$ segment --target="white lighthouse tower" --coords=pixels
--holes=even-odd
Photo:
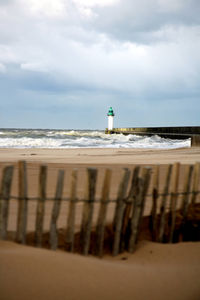
[[[113,130],[113,126],[114,114],[112,107],[110,107],[107,115],[108,117],[108,131],[112,131]]]

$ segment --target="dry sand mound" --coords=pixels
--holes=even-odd
[[[191,300],[200,299],[200,242],[193,243],[165,244],[158,244],[150,242],[140,242],[139,247],[135,254],[130,255],[126,253],[115,258],[107,257],[102,260],[91,257],[86,257],[59,251],[53,251],[23,246],[10,242],[0,242],[0,282],[1,300],[35,299],[39,300],[50,299],[102,299],[124,299],[171,299],[182,300],[186,299]]]

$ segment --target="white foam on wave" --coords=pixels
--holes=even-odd
[[[50,131],[48,132],[48,136],[66,136],[81,137],[79,136],[87,137],[85,136],[92,137],[103,137],[107,135],[102,131],[89,131],[73,130],[67,130],[69,131],[60,130],[58,131]]]
[[[17,132],[17,131],[8,130],[7,132],[3,132],[4,134],[0,136],[0,147],[3,148],[138,148],[161,149],[169,149],[185,147],[190,147],[190,139],[184,140],[177,140],[165,139],[155,135],[150,137],[146,136],[130,135],[116,134],[108,135],[101,131],[76,131],[72,130],[68,131],[48,130],[27,130]]]
[[[15,138],[9,139],[11,138],[0,139],[0,147],[3,148],[59,148],[59,147],[61,143],[58,143],[58,141],[53,139],[43,138],[45,139],[36,139],[24,137],[25,138]]]

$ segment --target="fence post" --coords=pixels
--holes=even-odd
[[[191,183],[193,169],[193,165],[191,165],[187,167],[185,179],[184,184],[184,193],[182,201],[182,205],[183,219],[184,220],[186,216],[188,208],[189,200],[189,195]]]
[[[121,205],[120,201],[121,199],[125,199],[127,191],[128,183],[130,175],[130,170],[129,170],[126,168],[123,169],[122,179],[121,179],[118,191],[116,204],[114,216],[113,223],[113,228],[117,227],[116,226],[117,219],[117,215],[119,208],[117,207]]]
[[[11,188],[13,172],[13,166],[8,166],[4,168],[3,172],[1,188],[0,199],[0,238],[2,239],[6,239],[7,235],[8,216],[9,214],[9,201]]]
[[[127,199],[127,201],[124,212],[122,228],[121,239],[121,244],[120,251],[123,252],[126,246],[126,238],[127,230],[129,222],[130,217],[131,209],[133,209],[133,205],[136,194],[136,190],[138,178],[140,167],[138,166],[136,166],[133,171],[132,177],[130,190]]]
[[[122,223],[125,206],[125,199],[128,185],[130,176],[130,170],[128,169],[124,169],[124,173],[122,179],[120,183],[117,200],[116,204],[116,208],[114,218],[114,223],[113,221],[114,226],[114,230],[115,232],[114,236],[113,251],[113,256],[117,255],[119,253],[120,243],[121,231],[122,227]]]
[[[28,208],[27,189],[27,173],[26,162],[24,161],[19,161],[18,166],[18,171],[19,175],[18,182],[19,182],[18,189],[19,198],[18,203],[18,213],[17,228],[16,241],[20,243],[25,244],[26,242],[26,236],[27,218]]]
[[[81,232],[80,243],[81,241],[81,251],[83,255],[87,255],[89,251],[90,242],[91,228],[92,223],[93,209],[95,198],[96,183],[97,175],[97,170],[92,168],[88,168],[87,171],[87,187],[86,194],[87,194],[85,203],[84,203],[82,219]]]
[[[109,194],[111,178],[111,171],[110,169],[106,169],[105,172],[104,181],[102,189],[101,201],[99,211],[97,223],[96,228],[96,252],[95,250],[97,256],[102,257],[103,255],[103,247],[104,237],[104,233],[106,218],[107,207],[109,200]]]
[[[152,195],[152,208],[150,218],[150,229],[152,233],[152,240],[155,241],[156,241],[157,235],[157,202],[159,195],[158,196],[159,186],[159,165],[156,165],[155,168],[153,178]]]
[[[68,215],[67,222],[66,241],[66,250],[72,252],[73,252],[74,248],[74,231],[75,221],[76,203],[76,199],[77,181],[77,169],[73,169],[71,178],[71,186],[70,197],[70,201]]]
[[[164,231],[165,227],[165,213],[167,200],[167,196],[169,192],[169,188],[171,176],[172,170],[172,164],[168,165],[166,177],[165,184],[161,201],[160,212],[160,223],[158,237],[158,242],[163,242]]]
[[[170,200],[170,205],[169,220],[171,227],[170,225],[169,238],[169,243],[171,243],[173,242],[173,238],[175,226],[176,218],[176,210],[178,195],[177,196],[179,180],[180,167],[180,163],[176,163],[173,165],[173,169],[172,186]]]
[[[182,223],[179,237],[179,241],[181,241],[183,240],[184,230],[186,219],[189,203],[189,197],[191,182],[193,169],[194,169],[193,165],[189,165],[186,170],[184,184],[184,193],[182,201]]]
[[[47,166],[40,166],[39,183],[39,197],[37,203],[36,221],[35,228],[36,228],[35,237],[36,244],[39,248],[40,247],[42,246],[42,242],[43,226],[45,209],[46,191],[47,171]]]
[[[196,198],[198,193],[198,189],[200,180],[200,163],[196,163],[195,165],[194,172],[194,177],[193,181],[192,194],[191,204],[194,205],[196,202]]]
[[[151,168],[143,168],[142,171],[142,178],[138,178],[137,189],[136,198],[135,196],[134,203],[134,208],[132,213],[131,222],[131,231],[129,241],[128,251],[132,253],[134,252],[137,240],[143,214],[145,204],[145,200],[146,194],[147,193],[150,181],[151,172]]]
[[[57,248],[58,243],[57,228],[57,221],[59,214],[60,210],[61,200],[63,190],[64,176],[64,170],[59,170],[55,196],[54,203],[52,211],[51,221],[50,228],[50,247],[52,250],[56,250]]]

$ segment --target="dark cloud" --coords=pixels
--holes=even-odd
[[[1,6],[6,6],[12,4],[16,2],[16,0],[0,0],[0,6],[3,5]]]
[[[114,38],[120,40],[125,40],[135,42],[149,43],[165,39],[165,35],[159,34],[159,32],[167,27],[188,26],[200,25],[200,0],[178,0],[170,1],[148,0],[123,0],[125,1],[120,1],[113,5],[108,7],[97,7],[93,10],[97,15],[94,25],[99,31],[110,35]]]

